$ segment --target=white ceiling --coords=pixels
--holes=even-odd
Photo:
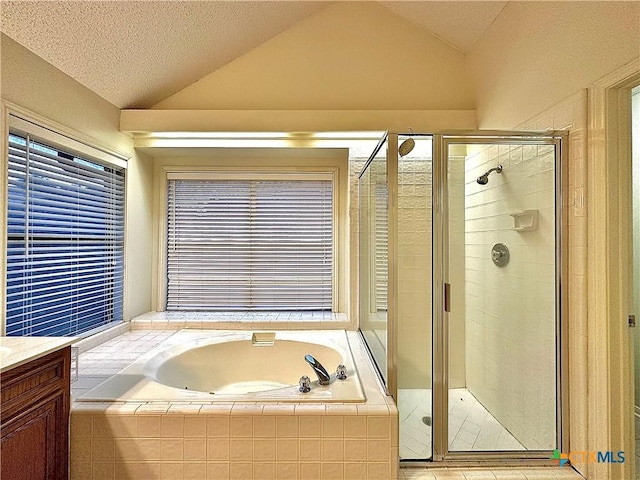
[[[119,108],[148,108],[256,47],[327,5],[326,1],[78,1],[57,0],[37,2],[2,0],[0,30],[31,51],[69,75]],[[430,1],[420,2],[388,1],[382,3],[392,12],[427,30],[462,51],[467,52],[495,19],[507,2],[501,1]]]
[[[506,5],[508,1],[382,1],[383,5],[396,14],[431,32],[435,36],[443,40],[464,53],[468,52],[492,23]]]

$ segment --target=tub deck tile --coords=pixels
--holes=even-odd
[[[152,403],[146,403],[138,407],[136,411],[137,414],[145,415],[146,414],[154,415],[167,413],[171,404],[167,402],[154,402]]]
[[[263,408],[263,415],[295,415],[295,404],[265,404]]]
[[[198,414],[203,406],[202,404],[178,403],[171,403],[168,410],[168,413],[173,414],[187,414],[194,415]]]
[[[231,410],[231,416],[238,415],[246,416],[249,415],[262,415],[263,411],[263,405],[257,404],[238,403],[234,403],[234,404]]]

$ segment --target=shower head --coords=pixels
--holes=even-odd
[[[488,182],[488,176],[494,171],[498,173],[499,174],[501,174],[503,169],[502,165],[499,164],[498,166],[493,168],[489,170],[485,173],[477,178],[477,183],[481,185],[486,185]]]
[[[415,146],[415,142],[413,138],[410,137],[406,139],[399,145],[398,149],[399,157],[403,157],[407,155],[413,150]],[[414,129],[410,128],[409,129],[412,135],[413,134],[413,130]]]
[[[412,151],[415,146],[415,142],[412,138],[408,138],[402,142],[398,148],[398,152],[401,158],[407,155]]]

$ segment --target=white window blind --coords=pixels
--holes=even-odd
[[[222,311],[245,310],[332,310],[333,242],[333,188],[331,180],[168,180],[167,310]]]
[[[376,310],[381,311],[387,311],[388,289],[388,190],[385,178],[385,183],[376,183],[375,188],[375,289],[375,300]]]
[[[7,335],[60,336],[77,335],[122,318],[123,280],[124,195],[124,174],[121,168],[103,165],[87,158],[82,158],[21,133],[10,133],[9,137],[8,166],[7,275]]]

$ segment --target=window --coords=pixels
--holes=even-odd
[[[375,253],[374,255],[375,263],[374,272],[375,270],[373,291],[375,292],[375,308],[371,311],[387,311],[388,287],[388,189],[385,176],[384,181],[375,183],[375,216],[372,220],[374,229],[373,236],[375,239]]]
[[[9,136],[8,164],[7,279],[7,335],[34,336],[59,336],[78,335],[122,318],[123,294],[124,184],[123,169],[74,155],[22,132],[11,132]]]
[[[168,179],[167,283],[167,310],[222,311],[270,310],[275,311],[300,310],[332,310],[333,246],[333,182],[331,177],[315,175],[312,179],[265,180],[245,179]]]

